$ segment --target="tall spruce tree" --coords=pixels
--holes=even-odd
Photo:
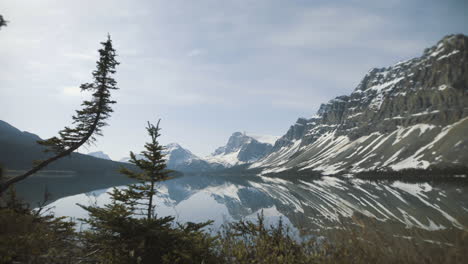
[[[110,35],[108,35],[107,41],[101,43],[103,47],[99,51],[100,58],[97,62],[97,68],[92,72],[93,82],[80,85],[81,91],[88,91],[92,93],[92,100],[85,100],[82,104],[83,108],[76,111],[76,114],[72,117],[74,126],[65,128],[59,132],[59,135],[43,141],[38,141],[38,143],[46,147],[46,152],[54,152],[53,156],[45,160],[35,162],[35,166],[24,174],[13,177],[6,180],[0,184],[0,194],[2,193],[12,185],[24,179],[44,168],[53,162],[59,159],[69,155],[83,145],[95,141],[95,135],[102,135],[102,127],[107,125],[106,121],[110,116],[113,111],[111,105],[117,102],[111,100],[111,91],[117,89],[117,83],[114,79],[115,69],[119,63],[116,59],[116,53],[112,45]]]
[[[129,162],[137,166],[142,171],[133,171],[123,167],[120,172],[131,178],[137,180],[140,184],[134,184],[129,186],[128,190],[124,191],[127,196],[122,200],[132,201],[136,199],[140,200],[139,207],[134,209],[140,210],[149,219],[154,218],[155,213],[154,211],[155,205],[153,201],[153,198],[156,193],[156,183],[162,181],[169,179],[169,174],[171,171],[167,169],[166,162],[163,152],[164,148],[158,141],[160,128],[159,127],[160,120],[159,119],[156,126],[148,122],[146,129],[150,137],[151,141],[145,144],[144,149],[140,154],[141,159],[137,159],[134,153],[130,151],[130,158]]]

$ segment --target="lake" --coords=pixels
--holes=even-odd
[[[254,219],[262,211],[268,222],[275,223],[280,217],[288,224],[296,229],[309,230],[339,226],[343,219],[350,218],[358,214],[375,220],[379,223],[397,223],[405,228],[414,227],[425,230],[463,229],[468,226],[468,195],[466,181],[438,183],[410,183],[399,181],[368,181],[352,178],[338,178],[326,176],[315,178],[289,179],[260,176],[223,176],[187,175],[163,182],[158,185],[156,213],[160,216],[173,215],[180,222],[190,221],[195,222],[214,220],[213,229],[217,229],[221,225],[226,222],[243,219]],[[108,192],[112,188],[103,188],[58,199],[49,205],[53,207],[56,215],[78,218],[86,217],[86,212],[75,204],[87,205],[94,203],[101,205],[109,202]]]

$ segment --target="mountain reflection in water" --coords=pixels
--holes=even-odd
[[[450,228],[466,228],[468,224],[468,197],[466,185],[451,183],[406,183],[399,181],[387,181],[373,182],[356,179],[335,178],[326,176],[320,178],[290,180],[260,176],[212,176],[188,175],[160,183],[158,188],[156,213],[160,216],[173,215],[180,222],[190,221],[195,222],[214,220],[214,230],[227,221],[243,219],[255,219],[258,213],[262,212],[269,223],[276,223],[281,216],[285,223],[300,228],[316,228],[337,225],[341,218],[351,217],[356,213],[374,218],[383,223],[389,220],[401,223],[408,227],[416,227],[428,230],[436,230]],[[78,203],[86,205],[96,202],[99,206],[109,202],[109,188],[62,198],[51,204],[58,216],[69,216],[79,218],[86,217],[86,212],[76,205]]]

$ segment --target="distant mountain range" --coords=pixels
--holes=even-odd
[[[182,147],[176,143],[171,143],[164,147],[166,148],[164,152],[166,156],[165,156],[167,167],[172,170],[183,172],[205,172],[223,168],[208,163],[194,154],[188,150]],[[130,158],[129,157],[125,157],[119,160],[122,162],[128,162]],[[143,159],[143,156],[136,154],[136,159]]]
[[[423,56],[398,63],[390,67],[373,69],[367,73],[360,83],[350,95],[340,96],[321,105],[316,115],[310,118],[300,118],[275,144],[270,153],[250,166],[265,173],[276,173],[288,171],[317,171],[323,174],[350,173],[378,170],[389,170],[443,168],[468,165],[468,37],[463,35],[451,35],[442,39],[434,46],[425,50]]]
[[[189,150],[176,143],[167,144],[165,151],[168,168],[174,170],[185,172],[207,172],[219,170],[232,167],[232,166],[250,163],[254,162],[268,154],[273,146],[270,142],[272,142],[279,137],[258,135],[252,136],[239,132],[235,132],[230,137],[226,145],[218,148],[210,155],[206,157],[200,157],[194,154]],[[121,162],[128,162],[129,157],[120,159]],[[102,156],[102,152],[98,152],[97,156]],[[139,154],[136,158],[142,158]]]

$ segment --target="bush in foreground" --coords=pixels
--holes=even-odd
[[[11,191],[9,197],[4,198],[0,207],[0,263],[76,263],[80,254],[80,249],[77,245],[78,241],[78,235],[74,230],[74,223],[62,218],[55,217],[50,213],[39,210],[32,210],[26,205],[18,201],[15,196],[13,191]]]
[[[0,263],[260,263],[276,264],[283,263],[464,263],[468,256],[468,230],[452,229],[436,231],[424,231],[416,229],[409,229],[395,223],[383,223],[369,219],[355,219],[340,224],[338,228],[321,230],[309,235],[307,239],[295,237],[282,222],[272,226],[267,226],[261,215],[257,221],[239,221],[226,224],[216,236],[204,230],[208,223],[178,225],[172,217],[154,218],[149,221],[145,218],[134,218],[123,215],[96,224],[101,225],[113,223],[112,228],[107,227],[105,232],[96,232],[92,230],[77,233],[73,227],[73,223],[51,216],[38,216],[34,211],[16,203],[11,203],[0,209]],[[152,240],[149,247],[144,245],[148,238]]]

